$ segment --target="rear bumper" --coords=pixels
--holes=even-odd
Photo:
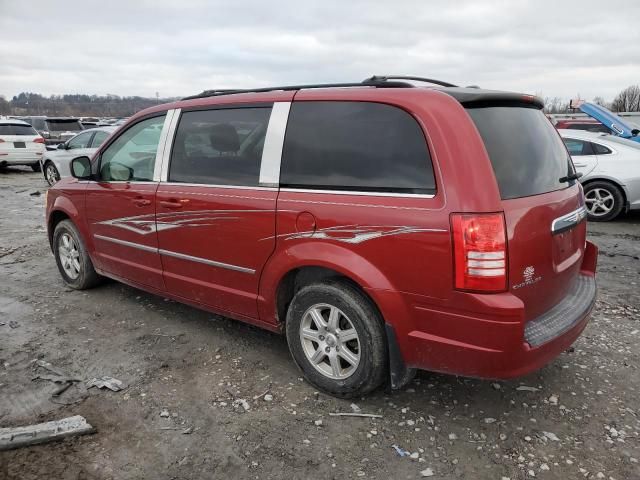
[[[558,304],[541,316],[525,323],[522,304],[517,302],[511,294],[485,296],[495,314],[492,318],[471,313],[449,312],[413,305],[412,312],[416,316],[411,330],[398,333],[398,340],[406,366],[427,370],[481,378],[510,378],[524,375],[543,367],[572,345],[586,327],[596,298],[595,275],[597,255],[597,247],[588,241],[579,275],[574,286]]]
[[[42,158],[43,152],[4,152],[0,154],[0,165],[27,165],[38,164]]]

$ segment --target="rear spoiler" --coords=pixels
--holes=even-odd
[[[544,109],[544,102],[542,98],[532,95],[501,91],[487,90],[467,87],[463,88],[458,87],[456,88],[445,88],[440,90],[453,97],[461,103],[465,108],[474,108],[504,106]]]

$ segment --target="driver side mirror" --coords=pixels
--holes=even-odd
[[[57,149],[60,150],[66,150],[67,148],[67,147],[66,143],[61,143],[57,145]]]
[[[80,180],[88,180],[92,178],[91,169],[91,162],[89,157],[85,156],[80,156],[72,159],[70,166],[70,170],[73,177]]]
[[[633,129],[631,132],[632,136],[638,136],[640,134],[640,130],[638,129]]]

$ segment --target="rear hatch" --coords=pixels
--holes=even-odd
[[[5,123],[0,125],[0,155],[4,156],[9,155],[31,154],[41,152],[44,150],[42,139],[32,126],[24,124],[18,124]]]
[[[634,135],[634,127],[617,115],[602,106],[587,102],[583,102],[579,107],[582,112],[593,118],[605,126],[616,135],[636,141],[640,143],[640,137]]]
[[[54,140],[63,142],[75,136],[78,132],[83,130],[83,127],[78,119],[70,118],[66,118],[62,119],[47,119],[46,122],[50,140]]]
[[[540,109],[541,104],[531,102],[479,102],[465,105],[483,140],[494,170],[501,195],[507,232],[508,268],[508,290],[524,302],[526,320],[530,320],[549,310],[564,297],[577,279],[585,247],[586,229],[584,202],[581,188],[576,180],[571,178],[575,171],[567,150],[558,133]]]

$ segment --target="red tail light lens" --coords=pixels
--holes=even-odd
[[[45,142],[44,138],[40,137],[38,137],[32,141],[35,143],[37,143],[44,144]]]
[[[507,257],[506,238],[504,217],[502,213],[492,213],[488,214],[451,214],[454,251],[454,273],[456,289],[483,292],[496,292],[505,291],[507,287]]]

